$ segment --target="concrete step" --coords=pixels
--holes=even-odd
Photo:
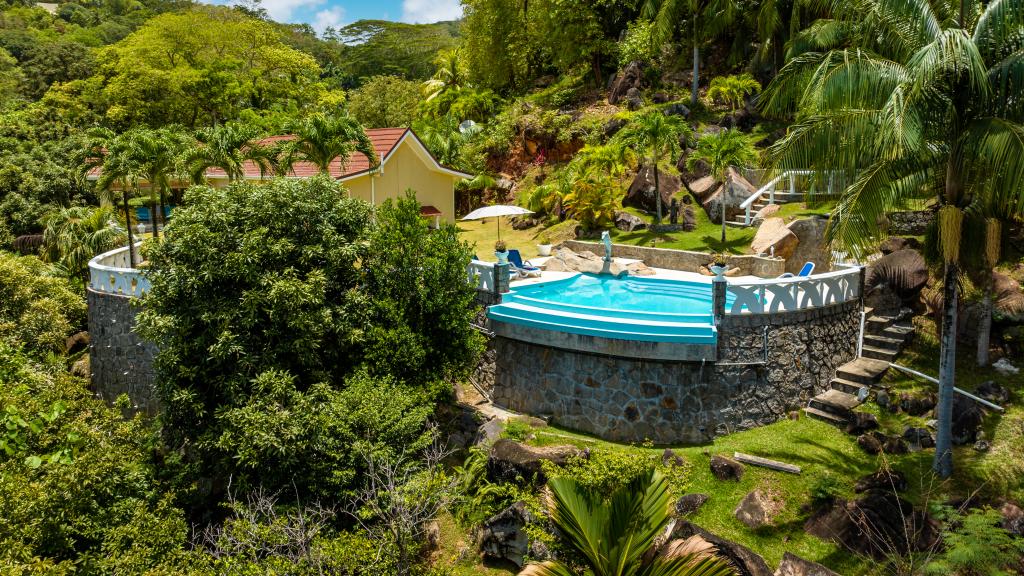
[[[865,344],[862,348],[862,357],[876,359],[891,362],[895,360],[899,353],[899,350],[894,350],[886,348],[879,348]]]
[[[863,404],[856,396],[834,389],[829,389],[810,400],[809,407],[828,412],[845,417],[855,408]]]
[[[885,335],[865,334],[863,342],[865,346],[869,346],[885,350],[900,351],[904,344],[904,338],[893,338]]]
[[[869,390],[868,386],[841,378],[833,378],[830,383],[831,388],[856,396],[860,394],[862,390]]]
[[[801,410],[809,417],[824,421],[831,424],[839,426],[844,426],[848,423],[847,418],[826,411],[811,407],[806,407]]]
[[[748,227],[748,224],[741,220],[727,220],[726,225],[730,227],[734,227],[743,228]]]
[[[903,321],[895,323],[884,330],[880,335],[889,338],[902,340],[903,343],[910,341],[913,337],[915,330],[911,322]]]
[[[863,385],[872,386],[878,382],[889,368],[889,362],[876,359],[862,357],[847,363],[837,369],[836,373],[836,377],[847,381],[858,383]]]
[[[872,316],[867,317],[865,324],[865,334],[881,334],[893,324],[893,318],[885,316],[872,315]]]

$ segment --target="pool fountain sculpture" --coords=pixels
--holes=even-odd
[[[612,244],[609,232],[607,230],[602,232],[601,240],[605,248],[605,252],[604,261],[608,263],[612,262]]]

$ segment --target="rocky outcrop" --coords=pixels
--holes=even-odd
[[[733,513],[736,518],[750,528],[756,529],[773,524],[776,517],[784,506],[784,501],[776,495],[765,490],[757,489],[747,494],[736,507]]]
[[[584,456],[584,452],[573,446],[559,446],[533,447],[506,439],[499,439],[492,446],[487,463],[487,477],[494,482],[512,482],[521,479],[541,484],[546,481],[541,462],[547,461],[559,466],[563,465],[571,458]]]
[[[657,210],[656,204],[657,200],[653,168],[649,165],[644,165],[639,169],[623,199],[623,206],[629,206],[653,213]],[[680,189],[682,185],[678,176],[667,173],[663,170],[658,171],[658,188],[661,196],[663,217],[667,218],[669,206],[672,198]]]
[[[477,537],[481,552],[488,558],[506,561],[513,563],[520,568],[524,567],[526,554],[529,550],[529,538],[525,530],[526,525],[534,521],[524,502],[520,501],[484,522]]]
[[[910,249],[903,249],[888,254],[869,265],[866,272],[865,289],[866,306],[875,308],[876,313],[894,315],[900,311],[892,307],[914,306],[929,278],[929,271],[924,259],[918,251]]]
[[[739,205],[757,191],[756,187],[734,168],[730,167],[727,171],[723,184],[710,196],[703,200],[702,204],[709,217],[716,223],[721,223],[721,216],[722,212],[721,205],[724,201],[726,218],[731,218],[741,212]]]
[[[937,544],[940,535],[939,524],[924,511],[915,510],[911,504],[890,491],[876,490],[867,492],[862,498],[854,501],[836,500],[831,508],[824,509],[807,521],[804,528],[807,532],[820,538],[833,541],[857,553],[867,555],[877,559],[885,558],[894,552],[900,554],[930,550]]]
[[[618,276],[628,272],[627,268],[615,261],[605,262],[604,258],[587,251],[576,253],[565,247],[554,249],[551,258],[545,264],[545,271],[559,271],[580,272],[594,274],[610,274],[614,276]]]
[[[696,535],[713,545],[718,551],[718,555],[728,560],[736,570],[738,576],[772,576],[773,573],[763,558],[751,550],[737,543],[713,534],[690,522],[680,521],[673,530],[669,540],[686,539]]]
[[[958,445],[971,444],[975,442],[983,421],[984,413],[980,405],[974,401],[961,395],[955,394],[952,410],[952,441]]]
[[[751,244],[751,251],[755,254],[773,254],[777,257],[788,259],[793,255],[799,242],[797,237],[786,225],[782,218],[766,218],[758,229]]]
[[[840,575],[822,565],[799,557],[789,552],[785,552],[781,562],[777,570],[775,571],[774,576],[838,576]]]
[[[643,68],[640,62],[636,61],[632,61],[622,70],[613,79],[608,98],[609,104],[617,104],[626,97],[628,92],[632,89],[638,89],[642,87],[643,77]]]
[[[793,254],[786,260],[786,272],[796,274],[806,262],[813,262],[817,273],[828,271],[831,265],[831,255],[825,241],[825,232],[829,223],[826,218],[811,217],[795,220],[787,225],[788,229],[797,237],[798,242]]]

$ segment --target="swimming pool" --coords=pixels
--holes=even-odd
[[[547,330],[622,340],[703,344],[715,344],[717,336],[712,308],[712,286],[710,282],[694,282],[646,277],[579,274],[565,279],[520,287],[503,296],[502,303],[488,308],[488,317],[492,320]]]

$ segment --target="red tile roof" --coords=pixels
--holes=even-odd
[[[430,217],[444,215],[439,209],[434,206],[430,205],[423,205],[420,209],[421,216]]]

